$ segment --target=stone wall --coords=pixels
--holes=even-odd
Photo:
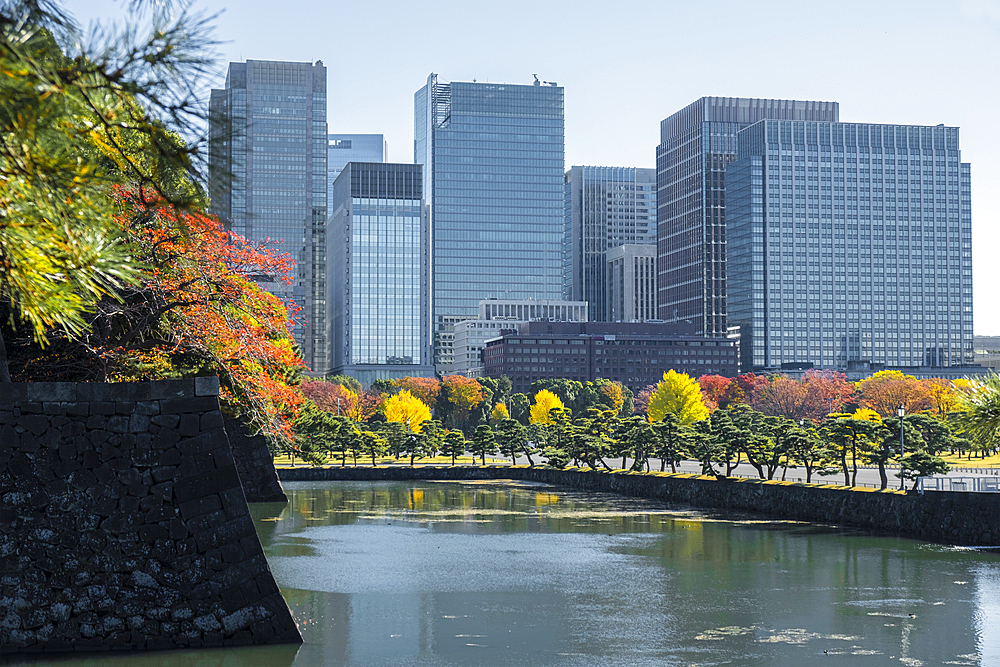
[[[273,458],[267,444],[266,438],[261,434],[251,435],[241,419],[226,417],[225,422],[225,429],[229,439],[240,479],[247,502],[287,502],[287,497],[282,488],[274,467]]]
[[[572,468],[561,470],[543,466],[399,467],[318,468],[283,469],[278,472],[284,481],[326,480],[447,480],[511,479],[559,484],[579,489],[658,499],[718,510],[764,515],[769,517],[857,527],[884,534],[905,536],[928,541],[963,546],[1000,546],[1000,493],[947,492],[907,493],[835,486],[733,478],[718,481],[714,478],[683,474],[592,471]]]
[[[277,642],[301,642],[301,637],[265,560],[245,500],[219,408],[217,377],[147,383],[111,384],[40,383],[0,384],[0,652],[179,648]]]

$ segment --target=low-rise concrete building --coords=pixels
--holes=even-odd
[[[731,377],[738,373],[738,341],[727,338],[710,338],[698,335],[696,325],[687,322],[667,323],[592,323],[531,322],[504,331],[501,337],[486,342],[483,353],[484,375],[491,377],[509,376],[513,392],[527,392],[533,381],[557,377],[587,382],[602,378],[621,382],[636,392],[661,380],[664,373],[672,369],[695,377],[706,374],[717,374]]]
[[[438,368],[442,375],[454,374],[480,378],[483,374],[481,354],[487,340],[498,337],[502,329],[515,329],[519,326],[533,320],[583,322],[588,320],[588,303],[583,301],[541,300],[512,300],[487,299],[479,301],[479,310],[477,319],[464,320],[453,324],[452,363]]]

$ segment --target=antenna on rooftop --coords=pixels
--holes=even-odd
[[[540,86],[541,84],[537,74],[531,74],[534,78],[534,86]]]

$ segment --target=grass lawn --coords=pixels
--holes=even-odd
[[[416,458],[415,465],[431,465],[446,466],[451,465],[451,457],[437,457]],[[377,457],[378,465],[410,465],[410,458],[401,456],[398,460],[391,456]],[[482,460],[477,456],[474,462],[470,456],[456,457],[455,465],[466,465],[479,464]],[[283,455],[274,458],[275,467],[290,467],[292,463],[289,456]],[[487,455],[486,464],[510,463],[509,459]],[[358,457],[358,465],[371,465],[371,458]],[[326,460],[325,465],[334,466],[340,466],[340,458]],[[296,458],[295,465],[304,465],[303,460]],[[346,463],[351,466],[353,459],[349,456]]]
[[[951,467],[975,467],[980,468],[1000,466],[1000,455],[994,455],[984,458],[980,458],[974,454],[973,458],[969,459],[967,454],[960,457],[956,455],[942,454],[941,456]]]

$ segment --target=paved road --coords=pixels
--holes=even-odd
[[[981,468],[970,471],[952,470],[946,475],[934,476],[951,478],[988,477],[995,479],[1000,472],[1000,468],[990,469]],[[880,487],[879,469],[859,468],[857,478],[857,485],[876,488]],[[734,476],[758,478],[757,470],[744,461],[731,472]],[[820,476],[813,474],[812,483],[844,484],[843,474],[838,472],[836,475]],[[806,482],[806,474],[804,468],[793,468],[784,473],[786,481]],[[689,473],[701,473],[701,463],[694,461],[684,461],[678,465],[678,472]],[[888,488],[899,488],[900,480],[896,475],[898,469],[887,469]],[[649,465],[651,470],[658,471],[660,467],[660,460],[651,458]],[[609,459],[605,461],[613,468],[621,466],[621,459]],[[522,456],[517,462],[521,464],[527,464],[528,460]],[[775,479],[781,479],[782,472],[779,468],[775,475]],[[716,470],[724,473],[724,469],[717,465]],[[907,488],[913,485],[911,481],[907,483]],[[631,465],[632,461],[626,460],[627,465]],[[533,459],[538,463],[539,457]],[[670,471],[669,464],[665,470]]]

